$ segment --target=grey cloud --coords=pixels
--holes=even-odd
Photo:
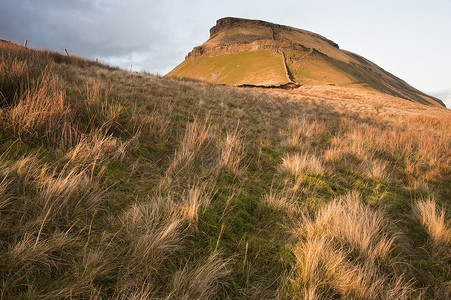
[[[78,49],[79,36],[77,29],[82,22],[86,22],[93,18],[98,11],[97,2],[91,2],[86,0],[78,1],[57,1],[53,0],[35,1],[25,1],[3,0],[0,5],[0,25],[7,33],[1,32],[2,35],[6,34],[6,37],[15,41],[20,41],[26,38],[29,39],[31,46],[40,47],[45,46],[54,48],[69,47],[67,48]]]
[[[0,38],[8,39],[20,43],[25,39],[29,39],[29,46],[39,48],[46,47],[62,51],[65,47],[70,53],[91,58],[98,58],[114,65],[127,66],[132,62],[149,71],[166,72],[184,57],[187,51],[197,44],[201,43],[208,35],[208,26],[196,26],[196,24],[207,23],[203,19],[189,13],[184,9],[188,2],[181,0],[172,1],[160,0],[147,1],[137,0],[124,2],[119,0],[77,1],[73,0],[69,1],[46,0],[42,1],[27,1],[1,0],[0,5]],[[202,5],[209,5],[208,1],[200,1]]]
[[[249,11],[251,17],[257,17],[253,14],[259,11],[254,5],[235,0],[215,2],[204,0],[193,1],[179,0],[170,1],[164,0],[154,0],[150,1],[140,0],[123,1],[117,0],[99,0],[95,1],[85,0],[44,0],[40,1],[24,0],[1,0],[0,5],[0,37],[20,43],[27,38],[31,47],[41,48],[45,47],[61,51],[66,48],[70,53],[89,58],[96,58],[114,65],[126,67],[133,63],[137,68],[155,72],[165,73],[182,60],[189,50],[208,39],[208,30],[218,18],[230,15],[246,17]]]
[[[27,38],[30,46],[38,48],[46,47],[61,51],[65,48],[71,53],[85,57],[98,58],[111,64],[125,67],[133,63],[143,69],[156,72],[167,72],[184,58],[188,51],[208,38],[208,30],[218,18],[231,15],[247,17],[245,11],[254,13],[259,11],[254,5],[235,0],[215,2],[204,0],[193,1],[179,0],[170,1],[164,0],[154,0],[150,1],[140,0],[123,1],[117,0],[70,0],[66,1],[54,0],[33,1],[29,0],[1,0],[0,5],[0,36],[20,43]]]
[[[339,3],[335,1],[280,0],[276,1],[270,0],[253,1],[239,0],[214,1],[208,0],[57,0],[0,0],[0,39],[8,39],[21,44],[25,38],[29,40],[28,46],[36,48],[50,48],[62,52],[65,47],[70,53],[93,59],[97,58],[112,65],[127,68],[132,64],[136,70],[165,73],[180,63],[191,49],[209,39],[208,30],[219,17],[231,16],[260,19],[310,30],[324,35],[340,44],[346,41],[352,41],[350,49],[377,61],[379,56],[386,48],[377,48],[384,43],[373,39],[363,42],[357,32],[354,19],[359,20],[356,16],[365,16],[362,12],[368,8],[357,0],[345,0]],[[377,18],[377,26],[359,26],[365,30],[379,28],[380,36],[385,36],[388,28],[392,29],[393,23],[381,24]],[[401,70],[407,66],[389,58],[388,63],[380,66],[389,69],[397,67]],[[384,10],[390,0],[382,0],[372,5]],[[414,82],[415,75],[421,72],[406,72],[405,80]],[[416,76],[418,82],[425,82],[433,91],[432,84],[422,76]],[[401,49],[403,44],[393,45],[388,57],[393,57],[393,50],[397,48]],[[444,70],[437,79],[450,77]],[[411,49],[404,51],[418,57]],[[440,64],[441,70],[449,69]],[[354,44],[362,47],[354,49]],[[440,49],[449,47],[444,44]],[[444,41],[442,37],[436,40]],[[425,59],[425,64],[431,63]],[[346,9],[339,9],[344,5]]]

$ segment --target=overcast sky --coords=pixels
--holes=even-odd
[[[179,64],[193,47],[201,44],[208,39],[210,29],[218,18],[229,16],[258,19],[291,26],[316,32],[336,42],[342,48],[362,55],[420,90],[439,97],[451,108],[451,16],[451,0],[286,0],[257,1],[235,0],[217,1],[205,0],[0,0],[0,38],[20,43],[27,39],[30,48],[48,48],[63,52],[65,47],[72,54],[94,59],[127,69],[132,65],[134,70],[142,70],[163,75]]]

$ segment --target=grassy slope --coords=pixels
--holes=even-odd
[[[449,113],[383,120],[348,109],[340,112],[330,103],[305,97],[300,100],[253,91],[115,70],[88,61],[1,44],[0,85],[3,97],[0,113],[0,298],[62,298],[69,297],[110,299],[277,298],[408,298],[417,297],[446,299],[450,294],[450,238],[449,215],[451,211],[450,140]]]
[[[304,52],[298,53],[294,52],[285,53],[288,60],[294,60],[290,63],[288,65],[294,77],[296,82],[300,83],[301,85],[311,83],[311,84],[318,83],[324,84],[345,85],[358,84],[359,82],[350,74],[345,72],[331,63],[319,56],[313,57],[308,57],[309,54]],[[307,58],[303,56],[307,54]]]
[[[259,50],[257,51],[242,51],[242,52],[216,56],[204,55],[200,57],[186,60],[167,75],[177,77],[188,77],[202,80],[206,80],[213,83],[232,85],[252,84],[259,85],[280,85],[288,82],[286,77],[281,54],[268,50]]]

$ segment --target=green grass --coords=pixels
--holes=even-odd
[[[238,85],[280,85],[288,82],[286,75],[281,54],[270,50],[259,50],[257,51],[244,51],[237,53],[216,55],[211,54],[202,56],[194,59],[188,59],[167,75],[170,77],[186,77],[204,80],[217,84]]]

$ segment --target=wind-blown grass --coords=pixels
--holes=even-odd
[[[243,147],[242,142],[240,139],[240,131],[238,130],[239,122],[236,128],[233,132],[227,132],[225,139],[220,143],[219,156],[219,168],[225,168],[233,172],[238,173],[240,170],[240,166],[242,159],[244,150]]]
[[[445,263],[451,259],[451,229],[449,220],[446,222],[445,211],[437,206],[435,199],[431,198],[421,200],[415,203],[413,208],[415,215],[420,221],[426,230],[431,240],[433,251],[433,255],[439,260]]]
[[[395,273],[394,265],[390,262],[390,255],[393,250],[395,236],[389,232],[383,214],[379,211],[374,211],[363,205],[359,193],[349,193],[344,198],[335,200],[321,209],[312,217],[304,216],[295,233],[301,241],[294,247],[295,263],[288,281],[289,289],[293,289],[297,295],[301,295],[308,299],[320,299],[340,296],[345,298],[366,299],[410,299],[413,291],[411,285],[403,280],[403,276]],[[392,271],[387,272],[391,267]]]

